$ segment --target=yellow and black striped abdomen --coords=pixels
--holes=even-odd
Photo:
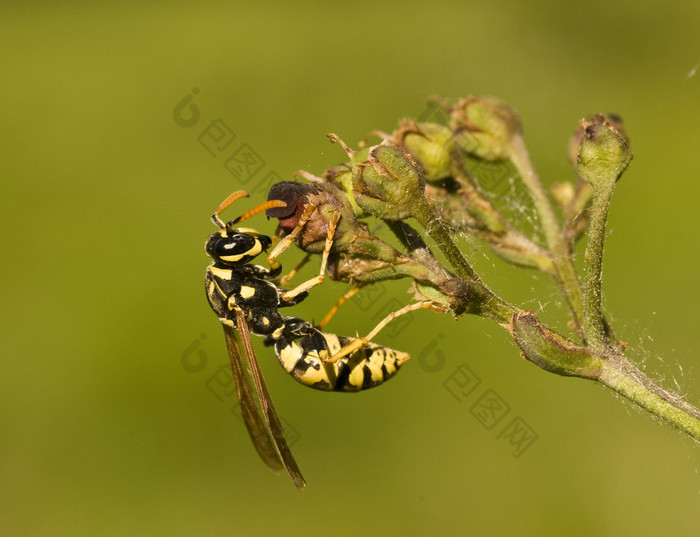
[[[314,335],[297,340],[282,338],[275,342],[275,349],[279,360],[285,370],[301,383],[307,386],[326,391],[338,391],[353,392],[377,386],[395,375],[400,367],[410,356],[406,353],[371,343],[333,363],[325,361],[344,346],[352,341],[352,338],[342,337],[332,334],[318,332]]]

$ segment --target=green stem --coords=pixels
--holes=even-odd
[[[688,434],[696,440],[700,442],[700,410],[687,402],[680,397],[662,388],[622,357],[617,360],[604,361],[598,381],[614,390],[648,411]]]
[[[472,301],[476,306],[469,312],[494,320],[504,328],[508,327],[514,315],[518,312],[517,308],[512,306],[496,295],[482,283],[473,283],[470,287]]]
[[[541,324],[533,312],[519,311],[495,295],[480,281],[471,277],[473,271],[452,241],[444,224],[433,216],[427,202],[418,206],[414,213],[452,265],[459,276],[470,281],[471,307],[469,312],[491,318],[509,331],[525,357],[543,369],[560,375],[573,376],[595,380],[609,387],[643,408],[700,441],[700,410],[686,402],[681,398],[657,385],[622,356],[607,349],[603,351],[592,346],[582,347],[567,339]],[[604,220],[601,227],[604,233]]]
[[[552,260],[557,274],[558,280],[564,292],[577,325],[581,327],[584,309],[582,290],[573,264],[568,246],[563,234],[553,207],[531,162],[527,149],[521,136],[515,136],[512,140],[509,147],[509,155],[512,162],[529,192],[541,223],[547,244],[552,253]]]
[[[512,306],[493,293],[480,279],[463,256],[452,240],[448,228],[443,220],[434,214],[424,196],[418,202],[413,211],[413,215],[425,229],[452,266],[458,277],[466,281],[469,287],[469,306],[467,312],[472,314],[484,316],[493,319],[504,327],[509,324],[517,309]]]
[[[606,225],[609,202],[615,185],[614,181],[600,181],[594,188],[590,215],[590,219],[584,266],[584,286],[583,290],[584,308],[584,313],[582,329],[587,342],[595,351],[601,351],[606,343],[604,320],[602,309],[602,265]]]
[[[506,327],[516,342],[525,358],[544,370],[566,376],[573,376],[595,380],[614,390],[636,404],[700,441],[700,410],[679,397],[656,384],[640,371],[623,356],[613,351],[595,352],[588,347],[580,346],[542,325],[534,312],[518,311],[512,318],[510,324]]]
[[[412,216],[422,225],[452,266],[459,277],[465,280],[481,283],[481,280],[463,256],[452,240],[450,236],[449,230],[442,219],[436,216],[431,209],[426,199],[424,197],[417,199],[417,205],[413,209]]]

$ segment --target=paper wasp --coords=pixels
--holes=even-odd
[[[208,300],[223,326],[242,415],[256,449],[266,464],[275,471],[286,469],[298,489],[303,489],[305,482],[283,434],[283,429],[258,366],[250,337],[251,333],[265,337],[268,344],[274,345],[276,353],[285,370],[301,383],[318,389],[341,391],[355,391],[378,385],[395,374],[400,366],[409,358],[408,354],[368,342],[382,327],[402,311],[389,315],[367,338],[346,338],[322,332],[312,324],[300,318],[280,315],[279,309],[297,304],[306,298],[308,290],[322,282],[338,220],[337,216],[330,222],[319,275],[286,292],[273,282],[281,273],[281,265],[275,258],[289,246],[305,224],[314,207],[308,207],[294,232],[282,239],[267,257],[269,269],[250,262],[271,246],[272,239],[250,228],[234,227],[241,222],[271,207],[284,207],[286,202],[275,200],[266,202],[225,224],[219,216],[231,203],[249,194],[243,191],[233,193],[223,202],[211,217],[219,229],[206,240],[205,251],[214,261],[207,269],[205,282]]]

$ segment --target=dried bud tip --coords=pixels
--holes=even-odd
[[[351,149],[345,143],[340,137],[333,133],[328,133],[327,136],[330,139],[331,143],[338,143],[343,149],[351,160],[356,152]]]
[[[278,207],[266,210],[266,216],[274,218],[278,218],[280,226],[285,234],[289,234],[299,226],[303,215],[309,205],[313,205],[314,209],[298,235],[296,242],[299,247],[308,252],[319,253],[323,250],[327,236],[329,223],[335,213],[340,213],[340,218],[338,222],[334,238],[334,249],[342,250],[343,245],[356,234],[359,226],[349,202],[343,193],[336,186],[329,184],[313,184],[290,182],[281,182],[272,186],[268,195],[268,200],[280,200],[286,203],[286,207]]]
[[[286,207],[277,207],[266,210],[266,216],[270,218],[276,218],[280,220],[280,224],[283,230],[287,232],[291,232],[297,224],[310,198],[318,194],[318,190],[317,185],[313,184],[301,183],[287,181],[276,184],[272,186],[268,194],[268,200],[280,200],[286,203]]]

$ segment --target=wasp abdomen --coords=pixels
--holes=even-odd
[[[371,343],[333,363],[326,361],[344,346],[354,339],[320,332],[298,339],[283,337],[275,341],[275,351],[280,362],[287,372],[299,382],[307,386],[326,391],[340,391],[353,392],[377,386],[395,375],[400,367],[410,356],[406,353]]]

